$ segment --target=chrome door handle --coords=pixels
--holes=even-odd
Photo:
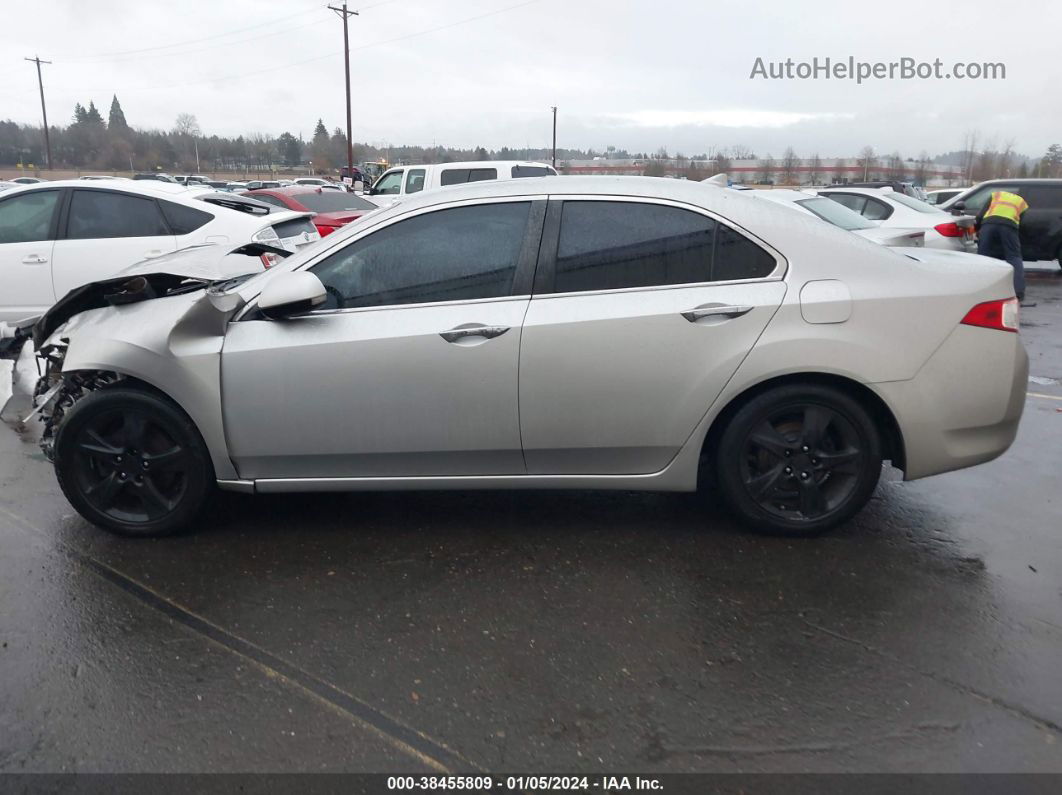
[[[22,259],[22,263],[27,264],[44,264],[48,262],[48,259],[39,255],[34,254],[26,256]]]
[[[467,338],[480,337],[488,340],[500,336],[509,330],[510,327],[494,326],[469,326],[455,328],[444,332],[440,332],[440,336],[446,341],[450,343],[455,343]]]
[[[685,311],[681,313],[684,318],[691,322],[695,322],[701,319],[714,317],[727,318],[733,318],[741,316],[751,311],[755,307],[749,306],[707,306]]]

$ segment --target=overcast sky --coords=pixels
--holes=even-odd
[[[559,106],[559,146],[700,153],[740,144],[777,157],[790,144],[802,155],[853,156],[865,145],[910,156],[961,148],[964,133],[978,129],[982,141],[1013,139],[1017,150],[1034,156],[1061,138],[1059,104],[1058,30],[1062,29],[1062,3],[980,0],[947,3],[901,0],[885,4],[827,0],[522,0],[367,0],[349,3],[362,14],[352,19],[353,138],[374,143],[497,147],[549,146],[551,105]],[[53,123],[68,123],[75,103],[94,101],[105,115],[115,92],[132,126],[170,128],[178,112],[193,112],[205,134],[292,133],[309,138],[318,116],[332,129],[344,121],[341,23],[324,0],[34,0],[4,0],[0,36],[0,118],[40,123],[35,67],[21,58],[37,54],[55,63],[43,67],[49,114]],[[923,60],[1004,62],[1005,81],[929,81],[749,80],[755,58],[805,60],[814,57],[889,61],[905,56]]]

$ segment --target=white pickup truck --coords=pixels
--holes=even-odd
[[[383,205],[401,196],[426,190],[478,181],[557,175],[557,171],[549,164],[538,162],[512,161],[472,161],[435,164],[401,166],[387,169],[364,194],[376,204]]]

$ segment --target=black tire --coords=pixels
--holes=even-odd
[[[184,412],[166,398],[151,392],[129,387],[109,387],[85,396],[67,411],[56,434],[54,463],[59,485],[74,508],[90,522],[121,535],[145,537],[165,536],[188,526],[201,511],[216,482],[210,457],[198,430]]]
[[[714,461],[722,498],[741,521],[759,530],[786,535],[816,535],[842,523],[856,514],[870,500],[880,475],[882,460],[881,436],[866,409],[845,393],[825,386],[792,384],[771,389],[746,402],[729,420],[720,440]]]

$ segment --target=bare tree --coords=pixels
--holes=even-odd
[[[798,161],[798,157],[791,146],[784,151],[781,163],[781,180],[782,184],[789,185],[795,185]]]
[[[822,175],[822,161],[818,153],[815,153],[810,160],[808,178],[809,184],[814,185],[819,183]]]
[[[863,175],[862,179],[865,181],[870,180],[873,170],[877,168],[877,158],[874,148],[868,145],[863,148],[857,161],[858,166],[863,170]]]
[[[754,153],[749,147],[739,144],[730,147],[730,156],[735,160],[742,160],[754,158]]]
[[[726,173],[730,171],[731,167],[731,160],[722,151],[715,155],[714,166],[715,173]]]
[[[768,152],[767,156],[760,161],[760,175],[759,180],[760,184],[773,184],[773,176],[776,170],[776,162]]]
[[[173,132],[179,135],[200,136],[201,132],[196,116],[193,114],[182,112],[177,115],[173,130]]]
[[[906,170],[905,162],[899,152],[895,151],[888,157],[888,162],[887,166],[890,178],[899,181],[904,181]]]
[[[920,186],[925,186],[928,181],[929,159],[928,153],[923,149],[918,158],[914,174],[915,183]]]

